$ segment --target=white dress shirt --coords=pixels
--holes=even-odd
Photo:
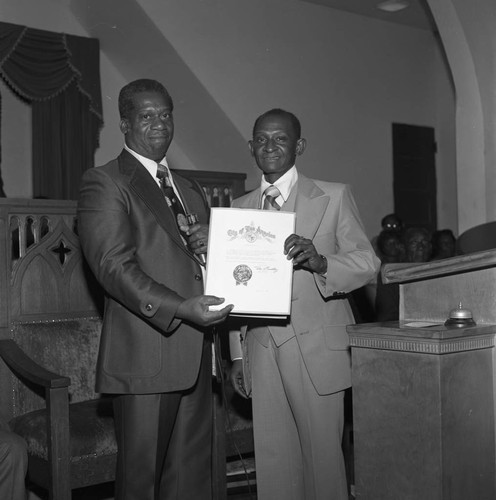
[[[290,195],[291,191],[296,184],[298,179],[298,175],[297,170],[295,165],[291,168],[283,175],[273,184],[270,184],[265,178],[265,176],[262,176],[261,181],[261,191],[260,208],[264,207],[263,206],[264,198],[264,193],[267,188],[272,185],[278,188],[280,192],[280,196],[275,199],[276,202],[281,208],[285,201],[286,202]]]

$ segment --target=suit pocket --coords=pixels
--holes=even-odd
[[[324,338],[324,342],[328,349],[335,350],[349,350],[349,338],[348,334],[346,330],[346,325],[329,325],[322,328],[322,334]]]
[[[345,325],[327,325],[298,333],[298,342],[303,354],[306,355],[312,353],[316,355],[320,352],[328,350],[341,351],[345,351],[349,349],[349,339]]]
[[[298,335],[298,341],[304,362],[310,377],[318,393],[322,395],[329,394],[342,390],[350,385],[351,381],[350,358],[346,328],[344,325],[327,325],[310,331],[306,334]]]

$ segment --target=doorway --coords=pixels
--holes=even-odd
[[[425,227],[432,232],[437,229],[437,189],[435,165],[436,144],[434,128],[430,127],[393,123],[392,127],[393,149],[393,183],[394,211],[402,220],[406,227]]]

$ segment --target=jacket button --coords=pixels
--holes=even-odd
[[[152,304],[147,304],[145,307],[145,308],[147,311],[151,311],[153,308]]]
[[[195,280],[200,281],[202,280],[202,276],[200,274],[196,274],[195,276]]]

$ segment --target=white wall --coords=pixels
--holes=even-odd
[[[367,18],[296,0],[233,0],[218,0],[210,2],[170,0],[164,13],[162,0],[139,0],[140,4],[160,28],[182,57],[247,140],[256,115],[277,105],[295,112],[301,120],[309,146],[298,164],[309,176],[351,183],[369,235],[378,232],[380,218],[393,210],[392,176],[391,123],[396,122],[435,127],[438,143],[438,180],[456,179],[454,172],[454,96],[442,54],[432,33]],[[456,191],[450,181],[447,189],[441,187],[439,195],[439,221],[441,226],[456,229]]]
[[[452,77],[449,66],[441,47],[439,49],[438,56],[441,62],[437,67],[436,79],[436,138],[438,145],[437,166],[437,191],[438,229],[450,229],[457,235],[459,225],[457,203],[456,147],[455,100]],[[445,89],[450,89],[449,93]]]
[[[494,29],[496,22],[496,3],[492,0],[475,0],[468,2],[461,0],[428,0],[442,37],[453,76],[456,92],[456,135],[458,208],[459,233],[479,224],[496,220],[496,199],[494,195],[496,187],[496,92],[494,83],[496,78],[496,33]]]
[[[453,94],[438,45],[430,32],[375,20],[296,0],[189,0],[168,0],[165,7],[163,0],[138,0],[139,4],[157,26],[242,136],[248,140],[254,119],[265,110],[277,106],[292,110],[301,120],[308,147],[298,165],[306,174],[326,180],[346,182],[352,185],[369,237],[378,232],[381,217],[393,210],[392,176],[391,123],[396,122],[435,127],[438,142],[439,226],[457,229],[456,193],[450,173],[454,168]],[[0,4],[0,17],[5,21],[80,35],[85,34],[77,20],[61,7],[71,1],[37,0],[20,0],[8,6]],[[105,125],[95,163],[100,164],[113,157],[120,148],[122,139],[118,127],[116,98],[118,90],[126,82],[105,57],[105,30],[101,39],[102,52],[101,70]],[[239,154],[225,159],[229,170],[248,173],[248,187],[253,189],[259,177],[255,167],[249,172],[244,166],[249,159],[247,148],[240,148]],[[188,163],[188,151],[170,150],[176,165]],[[142,36],[137,26],[135,31],[126,32],[127,37]],[[190,162],[184,168],[196,168]]]
[[[470,50],[469,54],[473,62],[478,91],[480,96],[483,131],[482,148],[477,152],[483,156],[483,172],[481,178],[483,184],[482,197],[485,201],[485,211],[480,219],[475,219],[473,214],[468,213],[464,230],[475,224],[496,220],[496,198],[494,194],[496,190],[496,53],[496,2],[492,0],[474,0],[467,2],[460,0],[453,0],[452,3],[461,22],[465,38]],[[470,183],[471,169],[472,165],[468,164],[465,177]],[[465,199],[470,200],[473,192],[465,192]],[[461,109],[460,115],[466,110]]]

